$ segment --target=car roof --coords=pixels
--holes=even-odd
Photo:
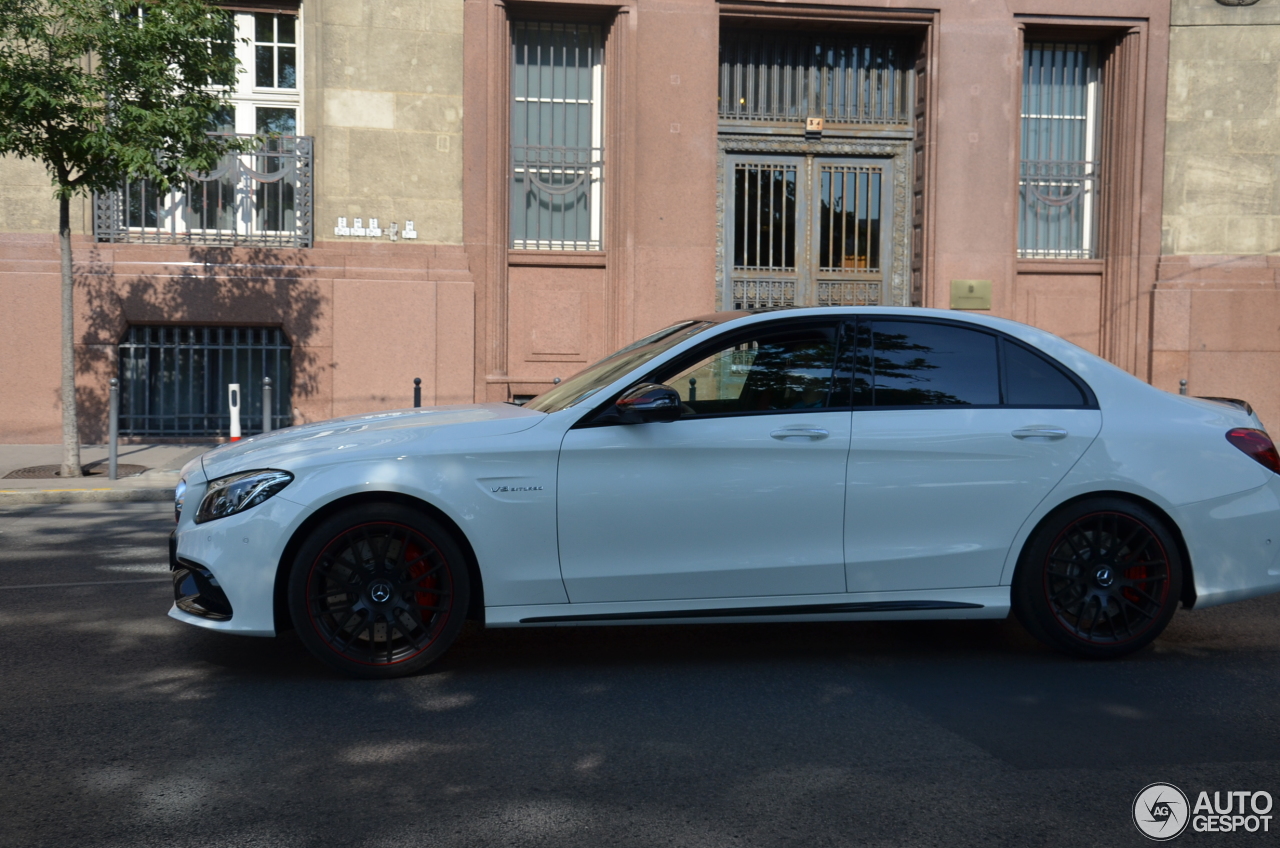
[[[864,315],[873,315],[915,318],[930,318],[963,322],[1003,330],[1019,336],[1019,330],[1028,330],[1035,334],[1052,335],[1042,330],[1013,320],[976,312],[920,307],[876,305],[872,306],[831,306],[823,307],[785,306],[738,310],[729,310],[703,314],[685,320],[693,322],[705,322],[723,324],[753,318],[762,318],[784,312],[797,317],[833,317]]]
[[[1027,324],[981,312],[904,306],[832,306],[828,307],[783,307],[766,309],[726,311],[705,314],[688,320],[726,325],[740,323],[747,325],[763,321],[784,312],[787,317],[840,318],[860,315],[955,322],[1004,333],[1031,345],[1057,359],[1092,385],[1095,379],[1108,378],[1143,383],[1107,361],[1052,333]]]

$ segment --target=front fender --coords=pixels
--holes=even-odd
[[[299,470],[293,484],[276,497],[291,498],[305,510],[305,519],[355,495],[365,500],[384,492],[423,502],[449,518],[465,536],[483,576],[485,601],[489,605],[568,603],[559,566],[556,526],[556,469],[559,447],[559,434],[547,434],[532,445],[525,443],[515,450],[493,443],[476,450],[426,456],[403,456],[372,462],[368,459]]]

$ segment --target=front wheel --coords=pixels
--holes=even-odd
[[[1031,633],[1049,645],[1076,655],[1095,658],[1111,658],[1128,654],[1149,644],[1167,627],[1181,595],[1183,564],[1177,543],[1159,517],[1137,504],[1118,498],[1097,498],[1075,503],[1050,516],[1033,534],[1020,559],[1014,579],[1012,599],[1015,613]]]
[[[464,624],[469,602],[469,577],[463,552],[445,529],[419,512],[397,504],[366,504],[339,512],[317,526],[303,544],[294,561],[288,587],[289,610],[299,637],[314,655],[331,666],[350,675],[368,678],[389,678],[413,674],[427,667],[452,644]]]

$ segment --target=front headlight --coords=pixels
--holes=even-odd
[[[293,479],[293,475],[284,471],[267,469],[239,473],[211,481],[194,519],[197,524],[228,516],[260,504],[286,487]]]
[[[187,483],[185,478],[180,480],[175,490],[175,522],[180,521],[182,511],[184,504],[187,487]]]

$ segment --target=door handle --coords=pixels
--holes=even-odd
[[[1033,425],[1013,430],[1012,436],[1019,439],[1040,438],[1052,440],[1062,439],[1068,436],[1068,431],[1060,427],[1049,425]]]
[[[770,433],[772,438],[780,440],[785,440],[789,438],[806,438],[812,441],[822,440],[826,438],[830,435],[828,430],[820,428],[806,428],[799,427],[795,428],[787,428],[775,430]]]

